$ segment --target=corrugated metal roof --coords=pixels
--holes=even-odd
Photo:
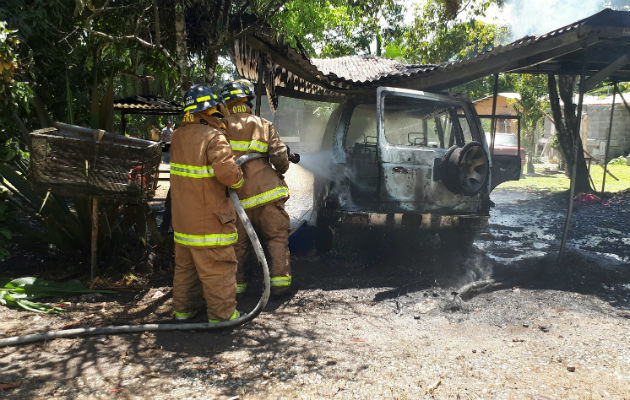
[[[374,56],[356,56],[333,59],[309,59],[303,50],[290,47],[282,37],[270,30],[261,30],[236,40],[234,47],[234,60],[240,74],[253,81],[258,81],[258,61],[262,61],[267,78],[262,80],[266,82],[267,92],[273,100],[278,94],[323,100],[333,100],[355,95],[372,95],[377,86],[394,86],[425,90],[441,90],[494,73],[505,72],[569,74],[579,74],[584,63],[587,75],[592,75],[606,67],[621,55],[630,53],[630,12],[614,11],[607,9],[585,19],[573,23],[537,37],[527,36],[508,44],[464,60],[434,65],[410,65]],[[630,80],[630,62],[612,76],[618,80]]]
[[[401,74],[409,71],[434,67],[433,65],[416,65],[404,64],[395,60],[371,55],[360,55],[358,56],[350,56],[328,59],[312,59],[312,64],[331,80],[344,80],[354,82],[369,82],[378,80],[384,77]]]

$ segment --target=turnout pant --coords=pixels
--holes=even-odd
[[[173,301],[175,311],[184,313],[198,311],[201,307],[202,298],[204,298],[207,306],[208,319],[228,320],[236,309],[236,283],[235,276],[237,264],[233,246],[226,246],[194,248],[175,243],[175,266],[173,286]]]
[[[288,277],[291,275],[290,260],[288,245],[288,233],[290,222],[290,218],[284,208],[285,199],[265,204],[259,207],[245,210],[260,239],[263,246],[267,251],[270,259],[270,277]],[[240,283],[246,282],[245,271],[245,266],[251,250],[251,246],[249,238],[241,221],[237,219],[238,242],[234,245],[238,264],[236,279]]]

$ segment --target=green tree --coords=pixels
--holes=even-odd
[[[501,5],[503,0],[473,0],[463,5],[457,4],[458,8],[454,8],[453,2],[434,0],[426,2],[415,10],[416,16],[412,25],[406,34],[404,53],[406,59],[412,62],[427,63],[436,63],[457,60],[486,51],[498,44],[506,42],[509,37],[509,28],[481,22],[477,19],[486,13],[491,4]]]
[[[528,159],[527,164],[527,173],[532,174],[535,172],[533,162],[537,140],[537,127],[544,119],[544,111],[548,106],[546,99],[548,89],[547,86],[547,76],[543,75],[538,75],[525,74],[516,76],[519,78],[515,80],[515,87],[520,95],[520,99],[514,101],[513,105],[517,113],[521,118],[521,126],[522,140],[525,144]]]

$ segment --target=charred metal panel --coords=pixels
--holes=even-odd
[[[492,155],[493,162],[491,180],[491,190],[493,189],[501,183],[511,180],[519,180],[522,167],[520,156],[502,155]]]

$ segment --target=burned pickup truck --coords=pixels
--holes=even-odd
[[[479,119],[470,101],[462,98],[398,88],[379,87],[376,92],[376,103],[351,100],[339,105],[329,119],[323,139],[322,148],[332,148],[331,178],[315,177],[314,200],[320,249],[326,247],[334,225],[351,223],[398,225],[414,228],[436,230],[450,229],[469,230],[486,226],[491,203],[489,196],[492,189],[501,182],[520,178],[520,156],[503,155],[496,160],[489,157],[488,145]]]

